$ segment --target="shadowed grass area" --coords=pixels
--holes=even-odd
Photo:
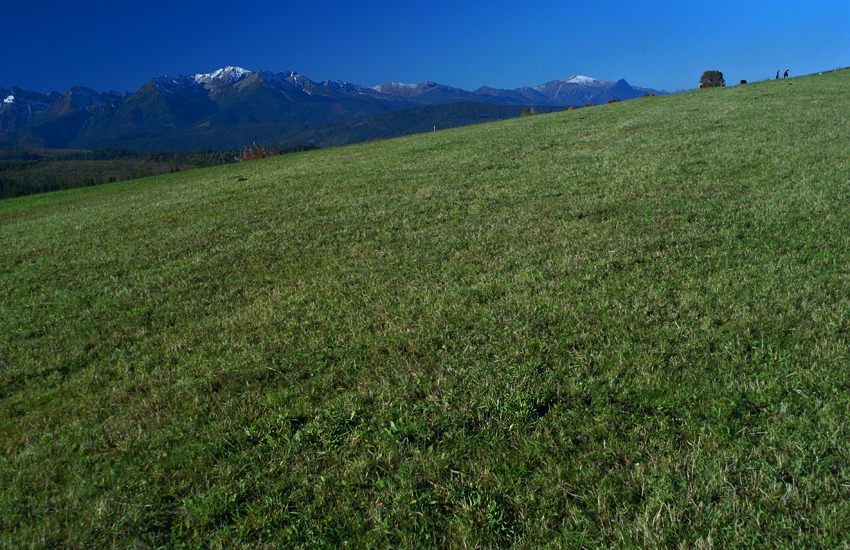
[[[850,478],[848,344],[850,325],[850,71],[651,98],[124,183],[0,202],[0,545],[150,546],[525,546],[842,546],[850,541]]]

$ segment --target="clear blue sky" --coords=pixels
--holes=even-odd
[[[492,1],[435,0],[409,3],[402,0],[321,1],[171,1],[122,2],[97,0],[90,2],[7,2],[0,10],[0,86],[42,91],[64,91],[76,84],[101,90],[133,91],[155,76],[209,72],[227,65],[275,71],[295,70],[316,81],[336,79],[369,85],[398,81],[416,83],[429,80],[470,90],[486,85],[508,89],[581,74],[613,80],[624,78],[634,85],[674,91],[695,87],[704,69],[722,70],[728,83],[772,77],[777,69],[790,69],[793,76],[850,65],[850,0],[713,0],[608,0],[604,2],[547,1],[503,4]]]

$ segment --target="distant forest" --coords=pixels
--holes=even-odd
[[[139,152],[122,149],[84,150],[68,150],[25,148],[0,149],[0,199],[10,198],[47,192],[129,180],[166,173],[180,172],[200,168],[238,162],[243,151],[231,150],[219,150]],[[284,148],[266,147],[270,154],[281,154],[317,148],[308,145]]]

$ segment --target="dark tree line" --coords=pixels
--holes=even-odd
[[[157,151],[138,152],[125,149],[103,149],[90,151],[27,149],[0,149],[0,199],[135,179],[159,174],[179,172],[199,168],[234,163],[243,152],[237,150]],[[270,154],[282,154],[313,149],[313,146],[279,147],[272,146],[265,149]]]

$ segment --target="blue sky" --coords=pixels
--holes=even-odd
[[[777,69],[790,69],[792,77],[850,65],[850,0],[747,0],[700,2],[688,0],[609,0],[605,2],[542,1],[523,4],[456,0],[417,2],[393,0],[266,2],[152,0],[134,3],[97,0],[93,2],[11,2],[0,9],[0,87],[17,87],[39,91],[64,91],[76,84],[102,90],[133,91],[155,76],[209,72],[227,65],[275,71],[295,70],[316,81],[335,79],[370,85],[396,81],[417,83],[428,80],[472,90],[484,85],[510,89],[580,74],[613,80],[624,78],[634,85],[674,91],[695,87],[703,70],[721,70],[729,83],[773,77]]]

